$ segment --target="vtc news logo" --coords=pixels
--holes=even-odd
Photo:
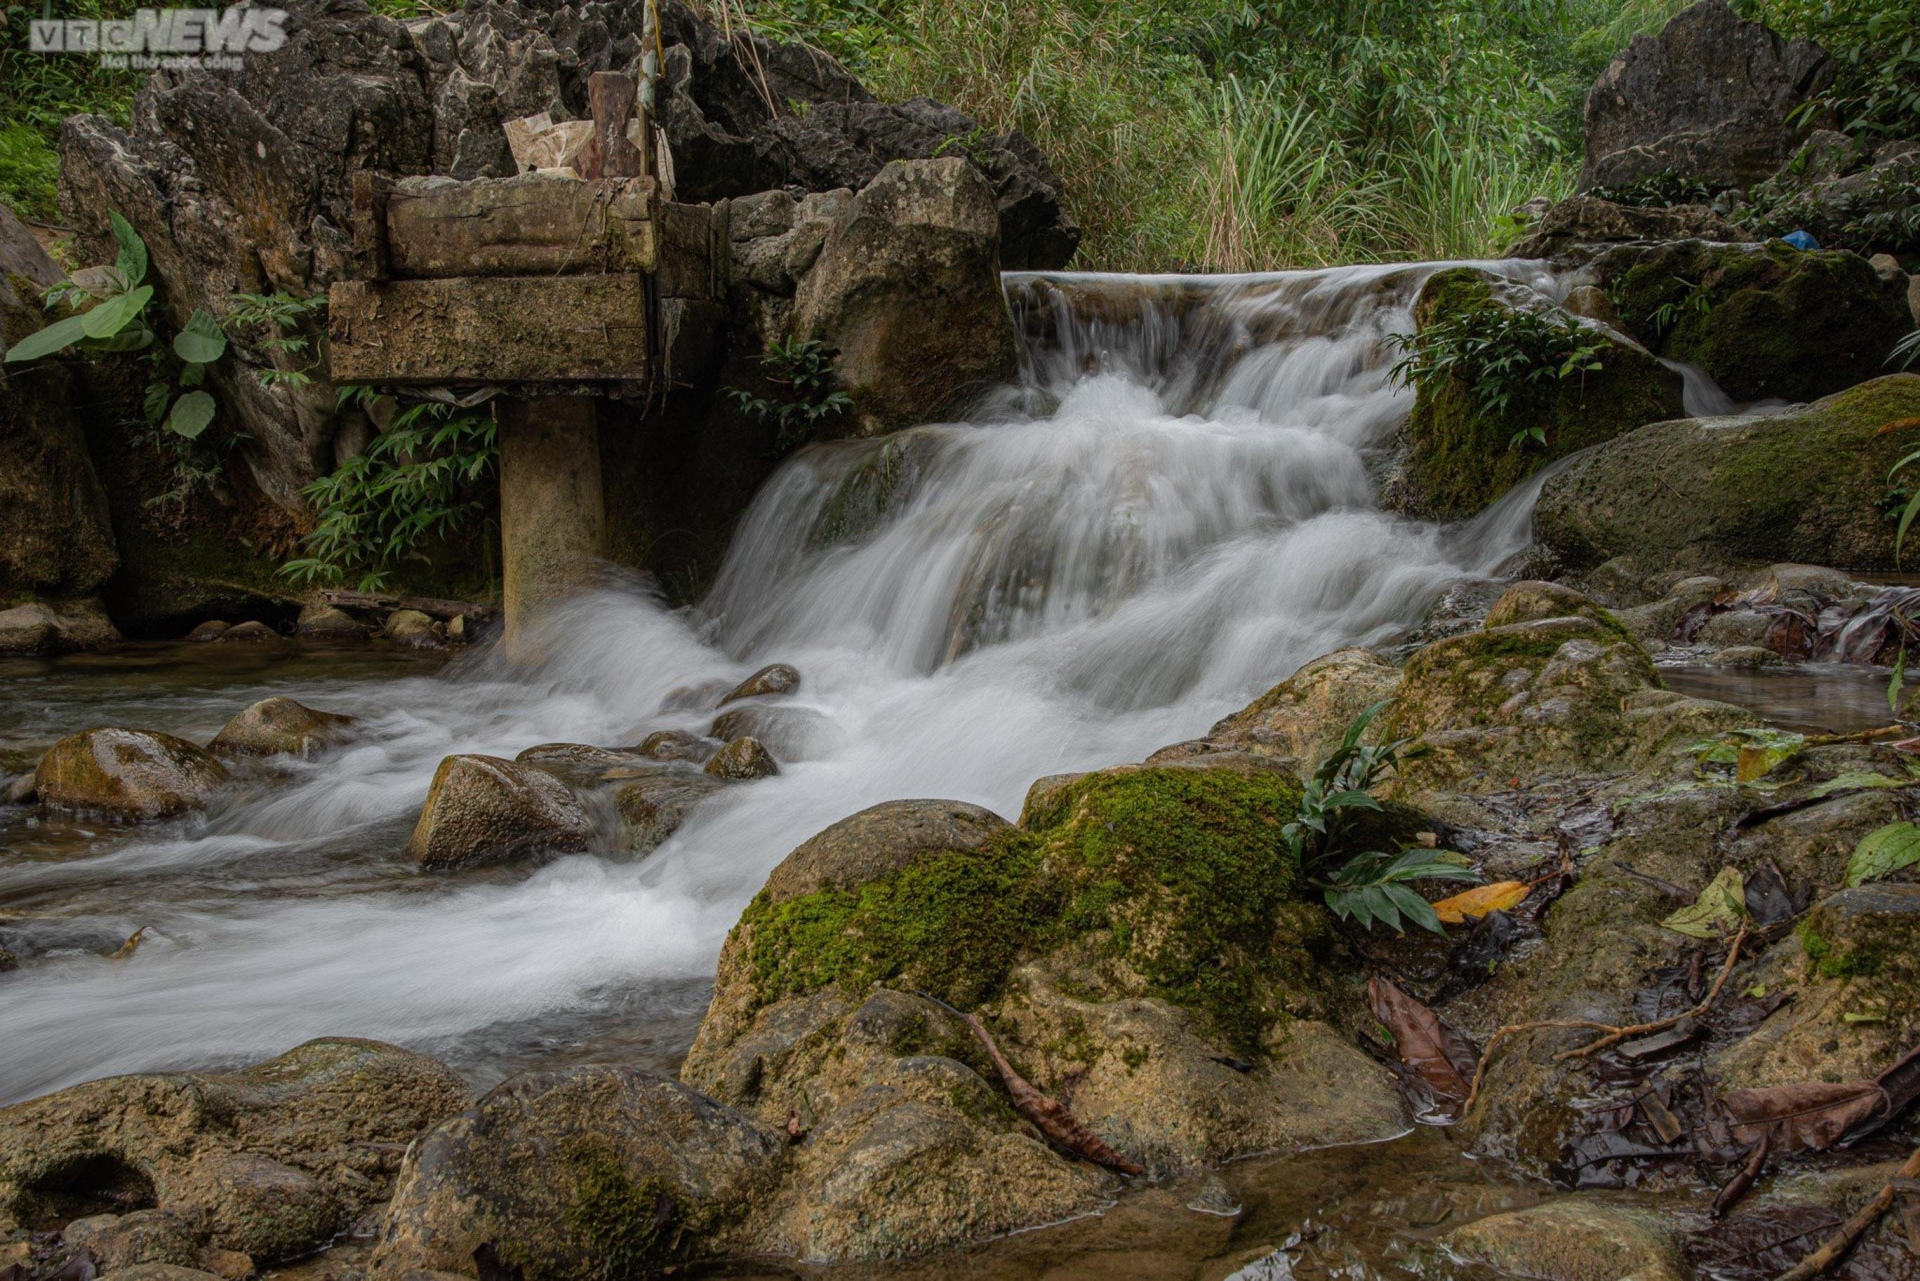
[[[224,9],[138,9],[131,18],[102,20],[47,17],[30,20],[29,47],[32,52],[99,56],[105,66],[141,70],[165,69],[240,70],[242,53],[271,53],[285,46],[287,11],[242,4]]]

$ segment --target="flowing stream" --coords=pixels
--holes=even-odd
[[[160,646],[0,668],[0,748],[32,749],[94,724],[133,724],[205,741],[232,712],[271,693],[362,717],[366,733],[354,748],[241,782],[205,816],[121,829],[9,809],[0,815],[0,940],[27,961],[0,981],[0,1103],[113,1073],[258,1061],[320,1034],[377,1037],[442,1055],[483,1085],[523,1068],[611,1058],[672,1065],[692,1037],[723,936],[775,862],[817,829],[882,799],[950,796],[1014,815],[1035,777],[1130,760],[1198,734],[1312,657],[1342,645],[1394,642],[1455,583],[1493,574],[1527,543],[1533,485],[1471,524],[1445,528],[1383,514],[1374,497],[1385,448],[1412,398],[1389,377],[1414,294],[1432,266],[1392,266],[1234,278],[1009,276],[1008,293],[1029,343],[1023,376],[966,423],[802,450],[769,482],[744,520],[718,582],[698,611],[669,611],[639,582],[609,585],[549,618],[542,661],[518,668],[484,652],[449,663],[285,646],[247,657],[213,647]],[[587,856],[449,875],[420,874],[400,853],[438,760],[455,751],[510,755],[545,741],[630,745],[657,728],[704,730],[712,713],[668,708],[774,660],[798,665],[805,681],[769,734],[783,773],[709,799],[668,843],[641,861],[618,853],[612,836]],[[1494,268],[1550,294],[1559,286],[1530,263]],[[117,961],[101,954],[144,925],[138,951]]]

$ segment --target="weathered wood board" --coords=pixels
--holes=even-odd
[[[384,200],[384,242],[386,273],[391,280],[653,271],[657,260],[657,230],[652,216],[656,185],[649,177],[590,180],[547,172],[536,172],[498,180],[457,181],[445,178],[411,178],[394,184]]]
[[[470,277],[424,280],[335,282],[329,293],[330,378],[336,383],[402,384],[555,382],[593,380],[645,380],[650,367],[644,277],[622,273],[542,277]]]

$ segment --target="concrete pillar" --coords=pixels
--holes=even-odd
[[[580,395],[536,398],[500,397],[497,403],[500,478],[504,641],[509,657],[532,658],[530,630],[544,608],[590,579],[594,564],[606,557],[606,528],[594,398]]]

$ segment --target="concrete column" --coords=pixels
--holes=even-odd
[[[577,396],[535,398],[502,397],[497,400],[501,508],[504,642],[510,658],[532,658],[531,630],[544,608],[590,579],[594,564],[606,557],[606,528],[594,398]]]

